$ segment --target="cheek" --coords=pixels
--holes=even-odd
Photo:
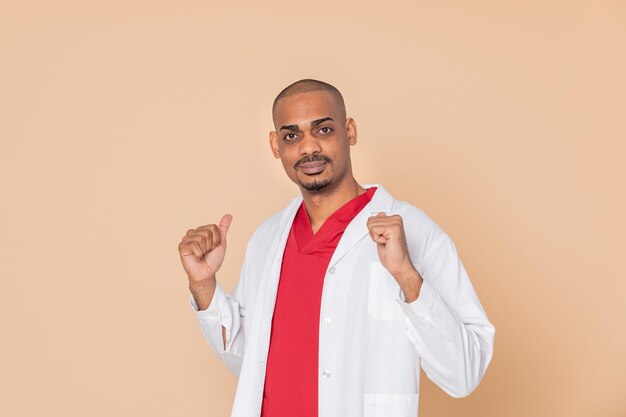
[[[326,151],[329,155],[334,155],[333,159],[342,160],[346,160],[350,151],[350,147],[347,137],[339,139],[326,149]]]
[[[339,146],[338,146],[333,149],[332,150],[332,154],[328,155],[333,159],[334,165],[345,165],[348,159],[349,155],[349,147]]]

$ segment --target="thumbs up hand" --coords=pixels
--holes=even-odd
[[[214,279],[224,260],[226,249],[226,238],[228,230],[233,218],[231,214],[225,214],[221,219],[218,225],[212,224],[201,226],[195,229],[189,229],[184,236],[178,246],[180,256],[183,267],[188,276],[190,283],[194,283]]]

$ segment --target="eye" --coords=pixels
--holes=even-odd
[[[296,135],[297,134],[291,133],[289,133],[284,136],[284,139],[290,141],[295,139]]]
[[[321,133],[325,135],[325,134],[329,134],[332,130],[333,129],[327,126],[325,126],[319,129],[320,134]]]

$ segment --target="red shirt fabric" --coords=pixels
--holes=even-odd
[[[323,283],[327,268],[333,253],[346,227],[371,199],[377,187],[370,187],[362,194],[349,201],[329,216],[317,232],[313,233],[311,223],[303,201],[296,214],[289,234],[284,253],[272,323],[262,407],[261,417],[318,417],[318,348],[320,309]]]

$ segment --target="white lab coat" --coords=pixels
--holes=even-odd
[[[318,403],[319,417],[416,417],[418,412],[420,364],[428,377],[452,397],[463,397],[473,391],[481,380],[492,358],[495,329],[486,316],[452,241],[446,233],[420,209],[406,202],[396,200],[379,184],[364,184],[363,188],[378,187],[371,200],[348,225],[330,261],[324,280],[320,310]],[[238,378],[231,417],[256,417],[260,414],[272,318],[281,268],[281,260],[291,225],[303,197],[298,195],[288,206],[259,225],[248,243],[239,279],[232,293],[227,294],[218,283],[211,303],[206,310],[199,311],[192,295],[188,300],[205,338],[219,358]],[[381,211],[402,216],[411,260],[424,281],[418,299],[408,304],[397,283],[379,261],[375,244],[368,234],[366,223],[368,217]],[[226,350],[223,344],[221,325],[227,328]]]

